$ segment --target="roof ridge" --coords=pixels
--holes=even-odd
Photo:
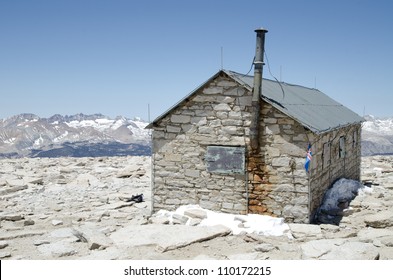
[[[280,81],[267,78],[262,77],[264,78],[261,79],[265,80],[289,86],[293,86],[300,87],[311,90],[315,90],[321,92],[321,91],[316,88],[309,87],[298,84],[290,83],[284,81]],[[240,73],[235,71],[229,70],[221,70],[223,71],[229,75],[234,75],[244,77],[252,78],[254,77],[253,75],[245,74]]]

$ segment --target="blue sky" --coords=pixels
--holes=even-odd
[[[113,117],[120,115],[132,118],[138,116],[148,120],[148,103],[152,119],[158,116],[217,72],[221,67],[221,49],[223,49],[223,68],[244,73],[249,71],[255,51],[255,28],[263,26],[268,30],[265,46],[272,74],[286,82],[317,88],[361,115],[365,113],[377,116],[393,116],[393,1],[357,1],[353,0],[341,1],[279,1],[230,1],[194,1],[68,0],[0,0],[0,119],[21,113],[33,113],[45,118],[57,113],[65,115],[101,113]],[[273,79],[266,66],[263,77]]]

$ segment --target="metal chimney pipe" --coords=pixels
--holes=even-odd
[[[262,89],[262,77],[264,61],[264,52],[265,34],[269,31],[263,28],[255,29],[256,34],[257,32],[256,41],[256,49],[254,63],[254,82],[253,86],[252,107],[252,112],[250,128],[250,140],[251,148],[255,153],[258,149],[259,145],[259,126],[260,104]]]

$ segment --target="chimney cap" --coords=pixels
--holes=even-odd
[[[262,27],[255,29],[254,31],[258,33],[262,32],[267,33],[268,31],[268,30]]]

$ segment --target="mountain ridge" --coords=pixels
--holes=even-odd
[[[388,117],[380,118],[370,115],[364,117],[366,121],[362,125],[362,156],[381,155],[393,155],[393,117]]]
[[[132,155],[148,155],[151,153],[150,146],[150,135],[149,130],[145,129],[148,123],[138,118],[131,119],[121,116],[114,118],[110,118],[101,114],[86,115],[81,113],[74,115],[67,115],[63,116],[59,114],[54,115],[48,118],[41,118],[34,114],[24,113],[0,120],[0,157],[40,157],[49,155],[56,158],[58,150],[58,156],[96,156],[94,150],[101,156]]]
[[[64,115],[56,114],[45,119],[30,113],[24,113],[0,120],[0,158],[27,157],[58,157],[62,156],[79,157],[142,155],[151,155],[151,142],[150,131],[144,128],[149,124],[138,118],[130,119],[123,116],[111,118],[99,113],[88,115],[81,113],[73,115]],[[381,155],[393,155],[393,117],[381,118],[369,115],[364,117],[365,121],[362,125],[362,156]]]

